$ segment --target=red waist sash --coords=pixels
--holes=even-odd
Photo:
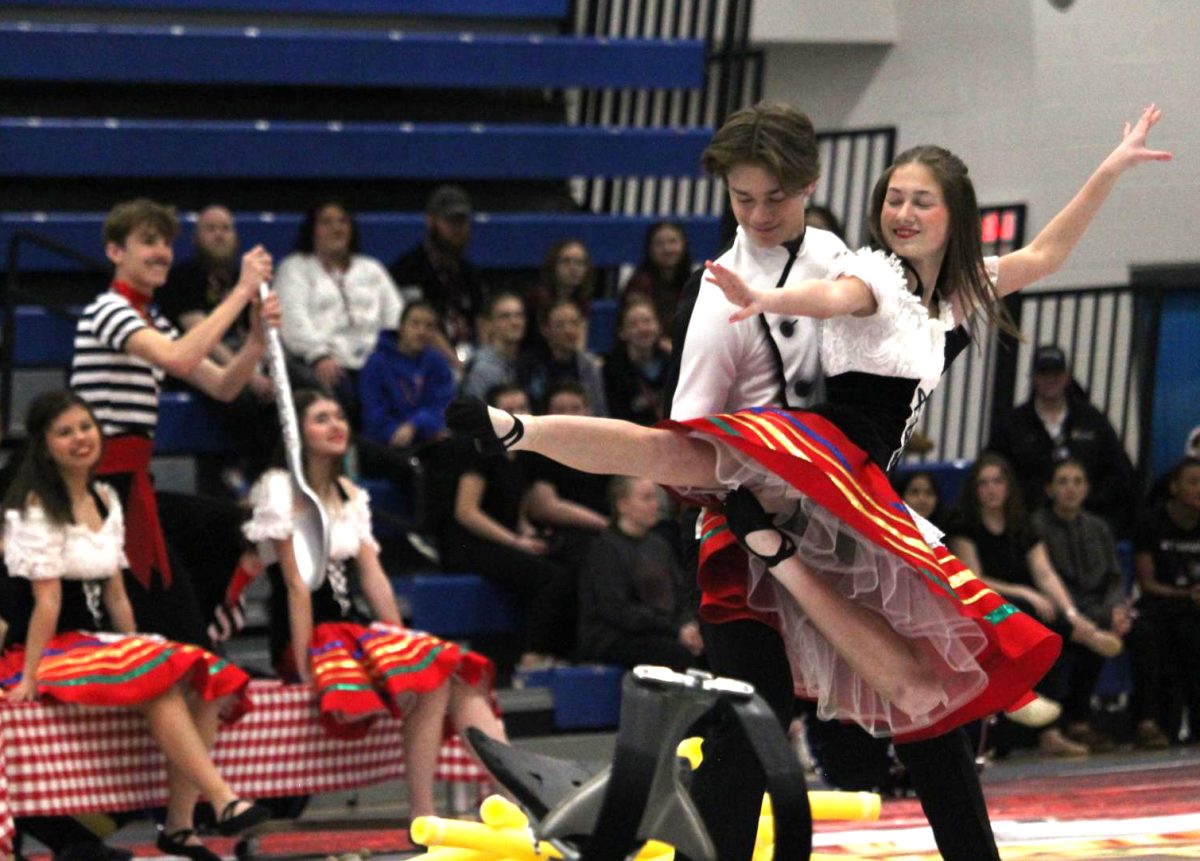
[[[125,501],[125,550],[132,572],[143,586],[150,588],[152,569],[158,569],[164,586],[169,588],[172,578],[166,546],[159,519],[156,500],[148,469],[153,449],[153,440],[139,435],[120,435],[106,439],[102,456],[95,470],[97,476],[126,473],[130,474],[132,479],[128,497]]]

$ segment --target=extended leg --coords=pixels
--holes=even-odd
[[[965,732],[960,728],[940,736],[916,742],[895,744],[897,755],[908,769],[926,816],[932,828],[939,850],[946,861],[1000,861],[971,748]]]

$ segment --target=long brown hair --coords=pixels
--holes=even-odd
[[[1014,471],[1006,458],[994,452],[983,452],[970,468],[959,497],[958,508],[972,527],[978,528],[982,522],[981,510],[978,497],[977,486],[980,475],[985,468],[994,467],[999,470],[1007,486],[1007,492],[1003,508],[1005,523],[1005,532],[1009,534],[1019,534],[1027,527],[1027,519],[1020,486],[1017,482]]]
[[[960,303],[966,311],[981,309],[988,323],[1015,337],[1020,337],[1020,333],[999,297],[994,284],[982,266],[981,223],[976,195],[966,164],[950,151],[934,145],[920,145],[902,152],[877,181],[872,192],[869,225],[873,244],[892,253],[885,239],[881,224],[881,214],[890,180],[896,169],[907,164],[919,164],[928,169],[940,187],[950,218],[947,236],[947,248],[934,288],[940,302],[961,291]]]
[[[57,465],[51,456],[47,443],[47,436],[54,422],[72,407],[80,407],[87,412],[98,429],[99,425],[89,404],[74,392],[56,390],[41,394],[30,404],[25,421],[26,444],[14,477],[3,502],[3,508],[23,511],[31,494],[36,495],[48,519],[54,524],[71,524],[75,522],[68,490]]]

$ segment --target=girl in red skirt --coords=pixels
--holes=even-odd
[[[323,502],[330,521],[330,555],[325,580],[311,592],[298,571],[293,546],[295,523],[292,478],[282,468],[267,471],[252,490],[253,516],[243,529],[247,537],[258,544],[272,581],[271,654],[281,674],[316,686],[323,725],[331,735],[348,738],[361,737],[375,718],[388,713],[404,717],[406,779],[412,817],[434,814],[433,787],[435,766],[447,714],[460,732],[473,725],[493,738],[505,739],[504,729],[490,702],[489,690],[494,671],[489,659],[432,636],[404,628],[372,534],[368,495],[341,473],[350,430],[338,401],[311,390],[300,390],[294,396],[301,438],[306,481]],[[370,606],[371,619],[354,606],[357,594]]]
[[[39,697],[91,706],[125,706],[143,712],[150,732],[166,756],[169,793],[166,818],[156,844],[161,851],[202,861],[219,861],[194,835],[193,808],[202,793],[218,811],[217,831],[228,836],[268,819],[268,809],[237,797],[209,758],[219,719],[234,720],[248,709],[246,673],[196,646],[138,634],[121,573],[126,566],[123,514],[118,496],[110,486],[92,481],[92,470],[101,455],[102,440],[96,420],[86,402],[73,394],[53,391],[34,400],[27,418],[28,447],[4,504],[4,558],[10,576],[27,580],[31,588],[30,612],[13,619],[8,648],[0,658],[0,685],[8,702],[23,702]]]
[[[1123,171],[1139,163],[1171,156],[1146,149],[1146,136],[1161,114],[1151,105],[1063,211],[1027,247],[998,259],[981,257],[978,209],[964,163],[941,147],[918,147],[899,156],[873,189],[871,231],[883,251],[865,250],[838,258],[827,277],[756,291],[719,263],[708,265],[710,277],[734,306],[731,323],[765,313],[821,318],[820,356],[826,379],[827,403],[810,410],[759,408],[645,429],[616,421],[556,416],[517,417],[460,400],[447,411],[453,429],[476,435],[486,449],[530,449],[581,470],[641,475],[709,501],[742,486],[755,494],[736,497],[737,519],[712,508],[702,528],[701,569],[740,538],[753,556],[749,570],[722,582],[784,637],[797,694],[817,700],[820,717],[855,720],[871,732],[907,739],[929,738],[985,714],[1023,704],[1060,649],[1059,639],[985,586],[940,545],[940,533],[912,514],[892,491],[884,471],[896,462],[926,400],[948,364],[971,340],[965,327],[974,313],[1005,326],[997,301],[1058,269]],[[770,222],[769,206],[738,220]],[[706,585],[704,600],[711,607],[722,602]]]

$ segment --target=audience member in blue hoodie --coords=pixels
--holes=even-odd
[[[373,440],[385,446],[405,448],[447,436],[443,412],[457,390],[447,359],[431,346],[439,329],[438,316],[432,305],[422,300],[406,305],[397,332],[384,331],[360,375],[360,388],[364,433]]]

